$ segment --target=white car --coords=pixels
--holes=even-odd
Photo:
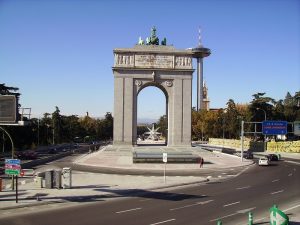
[[[258,165],[263,166],[268,166],[270,163],[268,159],[266,158],[260,158],[258,164]]]

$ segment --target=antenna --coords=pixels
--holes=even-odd
[[[201,33],[201,29],[199,25],[198,36],[198,46],[201,47],[202,47],[202,42]]]

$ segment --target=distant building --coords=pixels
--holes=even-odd
[[[208,111],[210,110],[210,101],[208,97],[208,89],[206,85],[206,83],[204,80],[203,89],[203,103],[202,101],[203,109],[204,109]]]

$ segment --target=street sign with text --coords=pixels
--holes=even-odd
[[[265,135],[283,135],[287,134],[287,121],[263,121],[262,124],[262,133]]]
[[[21,170],[20,160],[18,159],[5,159],[5,174],[10,175],[19,175]]]

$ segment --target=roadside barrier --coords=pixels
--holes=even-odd
[[[272,205],[274,206],[269,209],[270,220],[270,224],[273,225],[288,225],[289,223],[289,218],[283,211],[279,210],[277,205]],[[248,225],[253,225],[254,223],[253,214],[250,210],[248,213]],[[222,225],[222,221],[220,219],[217,221],[217,225]]]
[[[248,214],[248,225],[253,225],[253,214],[254,213],[250,212]]]

